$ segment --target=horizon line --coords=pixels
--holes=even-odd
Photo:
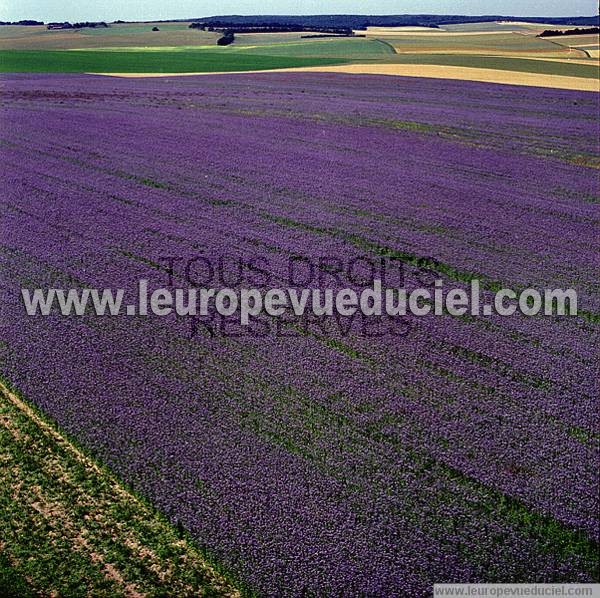
[[[323,16],[349,16],[370,17],[417,16],[462,17],[475,18],[478,17],[498,17],[503,19],[507,18],[524,20],[533,18],[538,19],[544,18],[549,19],[582,18],[600,18],[600,13],[589,15],[575,15],[571,14],[556,16],[550,16],[542,14],[535,15],[519,16],[504,14],[479,14],[469,15],[457,13],[374,13],[368,14],[364,13],[308,13],[304,14],[292,13],[226,14],[220,14],[195,17],[167,18],[147,18],[136,20],[129,20],[119,19],[107,21],[111,23],[119,21],[125,23],[154,22],[163,22],[194,21],[204,19],[235,17],[300,17]],[[29,20],[34,21],[47,22],[31,17],[24,17],[10,21],[4,21],[0,17],[0,22],[16,22]],[[66,23],[70,19],[65,19]]]

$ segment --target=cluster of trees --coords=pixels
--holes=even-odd
[[[105,22],[77,22],[72,25],[73,29],[84,28],[96,28],[100,27],[104,28],[108,28],[108,24]]]
[[[221,46],[225,46],[230,44],[233,43],[235,36],[235,32],[232,30],[225,30],[223,36],[218,39],[217,41],[217,45]]]
[[[44,25],[44,22],[32,20],[23,20],[19,21],[13,22],[8,22],[0,21],[0,26],[3,25],[10,25],[31,26],[35,26]]]
[[[581,35],[600,34],[600,27],[593,27],[591,28],[578,28],[567,30],[546,30],[537,37],[552,37],[568,35]]]
[[[47,26],[48,29],[70,29],[91,28],[95,28],[102,27],[107,28],[108,24],[105,22],[77,22],[72,24],[68,22],[61,23],[49,23]]]

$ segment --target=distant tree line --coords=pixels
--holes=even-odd
[[[10,25],[31,26],[35,26],[44,25],[44,22],[40,21],[30,20],[22,20],[20,21],[12,22],[8,22],[0,21],[0,26],[3,25]]]
[[[275,33],[304,32],[327,33],[337,35],[352,35],[352,29],[347,28],[329,27],[318,27],[295,25],[288,25],[276,23],[269,24],[253,23],[238,25],[225,21],[216,21],[209,24],[202,22],[194,22],[189,25],[190,28],[211,31],[227,30],[236,33]]]
[[[108,28],[108,24],[105,22],[77,22],[72,24],[68,22],[61,23],[50,23],[47,25],[47,29],[70,29],[93,28]]]
[[[503,21],[512,21],[516,20],[533,23],[547,23],[553,25],[598,26],[598,17],[543,17],[525,18],[503,15],[467,16],[461,15],[424,15],[387,15],[383,16],[359,15],[308,15],[304,16],[294,15],[285,16],[281,15],[241,16],[220,16],[189,19],[207,27],[211,26],[218,29],[237,29],[241,27],[300,27],[304,30],[317,29],[336,29],[356,30],[368,27],[385,27],[418,26],[433,27],[448,24]]]
[[[300,39],[324,38],[328,38],[351,37],[358,37],[363,38],[367,35],[355,34],[353,32],[348,34],[340,34],[336,33],[334,34],[322,33],[318,33],[299,36],[302,38]]]
[[[600,34],[600,27],[593,27],[591,28],[578,28],[567,30],[546,30],[542,33],[537,36],[539,37],[554,37],[568,35],[581,35]]]

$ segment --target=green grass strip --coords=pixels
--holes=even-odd
[[[63,50],[46,50],[42,51],[24,50],[0,51],[0,72],[65,72],[82,73],[86,72],[109,73],[172,73],[265,70],[298,67],[327,65],[345,63],[349,61],[339,58],[300,56],[272,56],[268,55],[199,50],[152,52],[141,51]]]

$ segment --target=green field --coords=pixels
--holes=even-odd
[[[557,43],[569,47],[584,46],[588,45],[592,46],[600,44],[600,37],[598,34],[594,35],[590,35],[561,36],[554,38],[548,38]]]
[[[375,39],[357,38],[328,38],[323,40],[315,39],[302,40],[250,47],[246,46],[237,46],[235,42],[230,48],[231,51],[239,51],[248,54],[266,54],[274,56],[313,57],[331,57],[351,59],[355,60],[363,58],[374,58],[394,54],[393,48],[387,44]]]
[[[561,61],[528,59],[505,57],[496,57],[472,55],[454,55],[434,54],[430,55],[417,53],[396,55],[385,62],[390,62],[406,64],[419,64],[453,66],[492,69],[542,74],[589,78],[598,78],[599,74],[598,62],[590,60],[590,64],[568,63]]]
[[[15,50],[0,51],[0,72],[63,72],[166,73],[237,71],[262,70],[347,63],[348,60],[305,55],[301,56],[281,55],[264,55],[255,53],[230,52],[216,49],[214,50],[137,51],[69,50],[46,50],[42,51],[26,50],[21,51]]]

